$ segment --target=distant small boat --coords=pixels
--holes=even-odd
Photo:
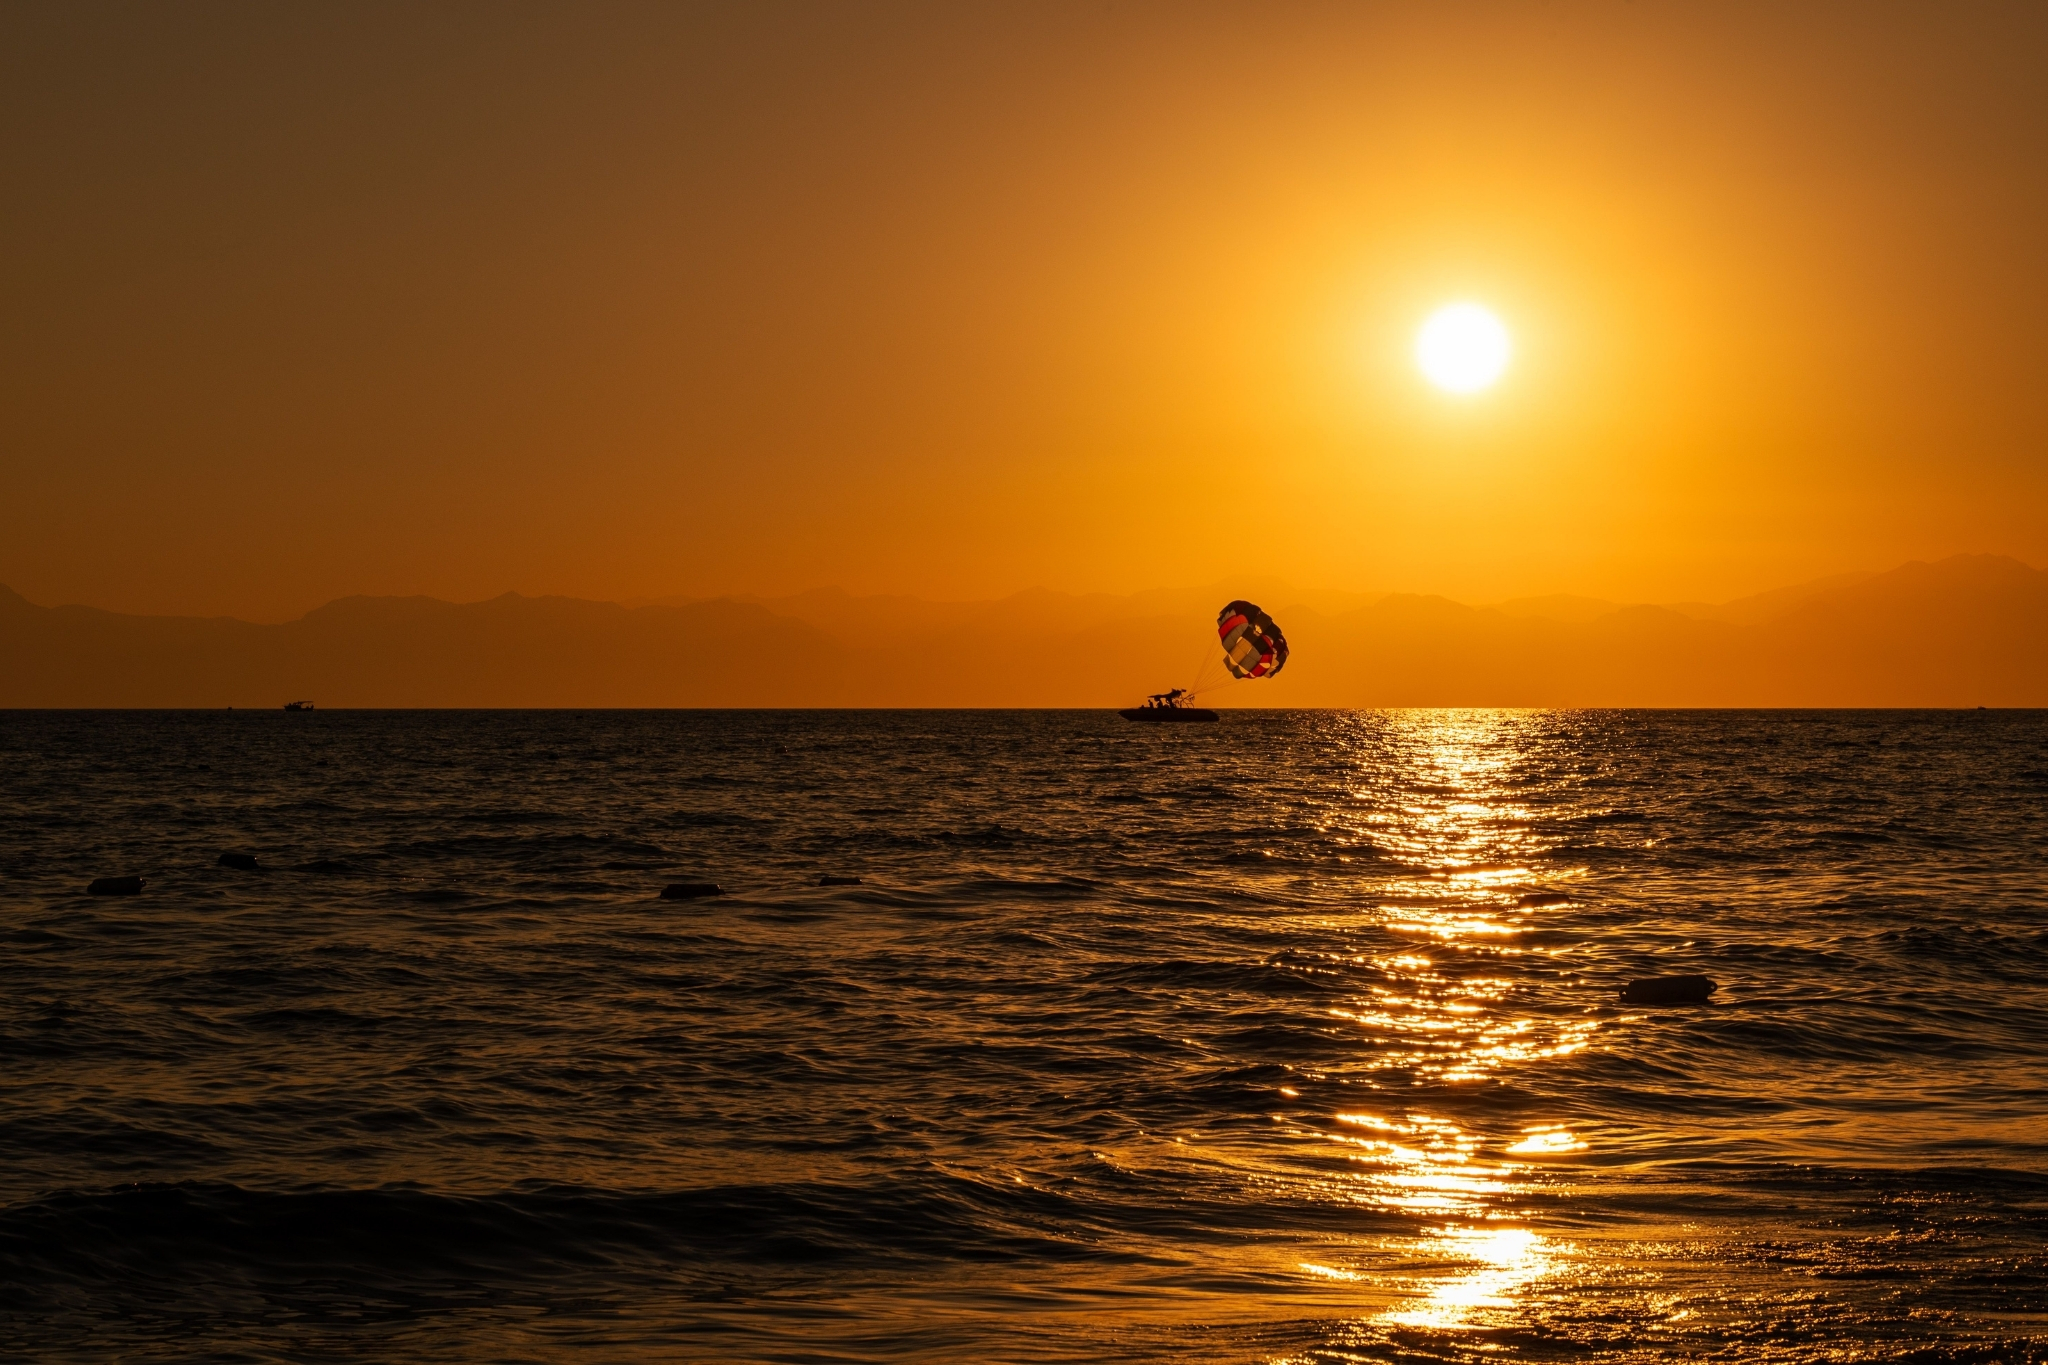
[[[1166,693],[1152,695],[1140,706],[1118,711],[1119,716],[1128,721],[1147,723],[1214,723],[1220,719],[1215,710],[1195,707],[1187,704],[1187,694],[1180,689],[1174,689]]]
[[[315,709],[314,704],[311,700],[290,701],[283,705],[283,710],[288,712],[311,711]]]

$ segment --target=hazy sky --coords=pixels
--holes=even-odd
[[[0,9],[0,580],[38,601],[280,619],[347,592],[618,597],[822,586],[967,598],[1034,586],[1121,591],[1254,574],[1311,586],[1437,591],[1472,600],[1566,590],[1629,598],[1727,597],[1818,574],[1974,550],[2048,563],[2048,79],[2048,8],[1945,5],[773,4],[12,4]],[[1447,399],[1417,378],[1408,347],[1426,312],[1452,298],[1482,301],[1508,322],[1517,350],[1505,382],[1478,399]]]

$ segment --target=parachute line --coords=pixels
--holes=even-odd
[[[1217,615],[1217,632],[1221,653],[1207,647],[1186,695],[1191,698],[1232,687],[1243,682],[1273,677],[1285,666],[1290,652],[1283,631],[1270,616],[1255,604],[1241,599],[1228,603]],[[1229,676],[1227,680],[1216,679],[1216,667],[1219,661]]]

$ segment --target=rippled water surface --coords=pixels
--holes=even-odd
[[[2048,1345],[2048,716],[2028,713],[1231,713],[1216,727],[1138,727],[1101,713],[320,713],[0,714],[0,1350],[20,1359],[954,1361],[2045,1360]],[[1628,978],[1685,971],[1721,983],[1708,1007],[1621,1008]],[[94,876],[145,876],[139,897],[86,897]],[[676,880],[721,882],[721,899],[658,900]],[[261,871],[215,866],[222,851],[256,854]]]

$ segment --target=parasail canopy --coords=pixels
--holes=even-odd
[[[1228,669],[1237,679],[1255,679],[1276,675],[1288,660],[1288,646],[1280,627],[1256,604],[1236,599],[1224,607],[1218,616],[1218,631]]]

